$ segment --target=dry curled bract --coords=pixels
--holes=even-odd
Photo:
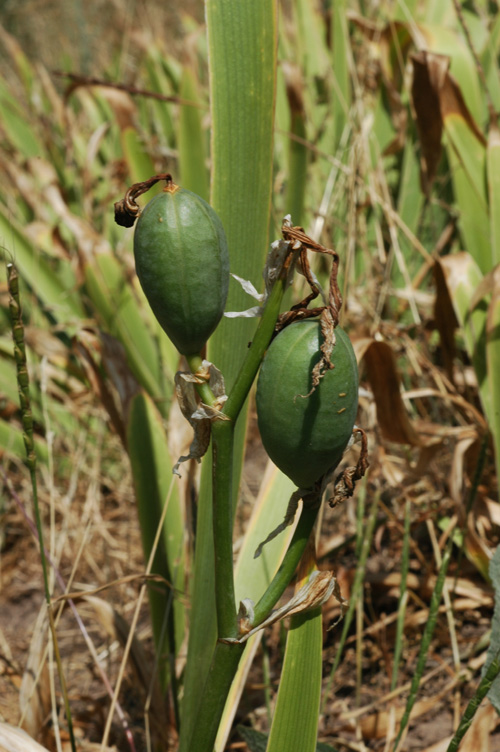
[[[318,243],[305,233],[303,228],[293,226],[289,223],[283,223],[282,230],[283,238],[290,243],[294,250],[299,253],[297,268],[307,281],[311,289],[311,293],[287,312],[281,315],[276,328],[277,332],[295,321],[319,316],[323,338],[321,346],[321,358],[314,367],[312,373],[312,389],[306,396],[310,396],[318,386],[325,373],[334,367],[331,361],[331,357],[335,343],[335,329],[339,322],[339,314],[342,303],[342,298],[338,284],[338,274],[339,258],[337,252]],[[321,293],[318,281],[312,273],[307,255],[308,250],[330,256],[332,260],[332,268],[330,276],[328,297],[325,305],[309,309],[308,304]]]
[[[199,462],[206,452],[210,442],[212,420],[225,420],[229,419],[220,411],[226,399],[224,380],[220,371],[209,361],[204,360],[199,370],[194,374],[190,372],[177,372],[175,376],[175,386],[177,399],[182,413],[193,429],[194,435],[188,454],[179,458],[173,470],[175,474],[179,475],[178,471],[180,464],[191,459],[195,459]],[[208,382],[212,391],[216,398],[214,405],[207,405],[199,401],[196,390],[196,385],[203,382]]]

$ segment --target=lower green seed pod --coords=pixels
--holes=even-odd
[[[223,314],[229,283],[229,257],[224,229],[215,211],[201,197],[168,181],[164,190],[150,201],[139,216],[134,235],[134,251],[137,274],[150,305],[158,321],[181,354],[197,355],[217,326]]]
[[[301,489],[312,488],[315,482],[338,465],[351,436],[356,417],[358,400],[358,373],[355,355],[347,334],[340,327],[335,328],[336,341],[331,358],[334,368],[325,373],[316,389],[310,394],[312,386],[311,370],[319,360],[322,337],[320,323],[315,319],[292,324],[281,331],[271,344],[263,361],[258,380],[256,398],[259,429],[264,446],[272,461]]]

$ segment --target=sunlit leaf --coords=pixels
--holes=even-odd
[[[288,634],[285,655],[278,692],[277,701],[267,748],[268,752],[280,752],[285,749],[289,752],[315,752],[320,703],[322,666],[322,627],[321,608],[313,611],[293,616]]]

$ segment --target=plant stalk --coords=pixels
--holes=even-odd
[[[236,637],[238,632],[234,585],[232,536],[233,532],[232,497],[232,489],[234,422],[224,420],[215,420],[212,425],[212,446],[213,460],[212,471],[213,493],[213,528],[215,559],[215,590],[218,634],[218,638]]]
[[[245,644],[233,644],[217,643],[203,692],[203,699],[198,711],[197,717],[187,749],[198,752],[212,752],[228,694],[241,657],[245,648]]]
[[[24,336],[24,327],[21,308],[19,290],[19,279],[16,267],[11,262],[7,266],[8,287],[10,295],[9,304],[14,345],[14,358],[16,363],[18,387],[20,401],[23,436],[27,456],[26,463],[29,469],[33,496],[33,504],[39,544],[45,597],[47,612],[61,688],[72,752],[76,752],[76,745],[73,729],[72,716],[57,638],[50,593],[47,562],[43,537],[43,530],[38,498],[36,471],[36,455],[34,445],[33,421],[31,409],[29,383]]]
[[[235,422],[247,397],[266,351],[271,341],[279,314],[282,301],[287,285],[286,279],[288,266],[286,266],[280,279],[276,281],[272,289],[253,339],[239,372],[233,387],[223,408],[223,412]]]
[[[257,626],[268,617],[292,579],[305,549],[311,533],[320,508],[319,499],[318,504],[304,506],[292,539],[281,564],[276,574],[254,609],[253,626]]]

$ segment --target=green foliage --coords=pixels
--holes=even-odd
[[[174,696],[181,750],[190,750],[193,729],[211,750],[203,719],[210,715],[216,750],[224,749],[259,637],[251,637],[247,648],[217,644],[217,623],[211,449],[195,484],[198,501],[194,552],[185,542],[185,500],[173,486],[155,557],[155,538],[170,486],[177,426],[171,403],[179,357],[151,313],[135,277],[131,232],[113,224],[112,205],[130,184],[169,170],[179,184],[211,202],[226,230],[232,272],[262,290],[261,276],[269,243],[286,212],[312,236],[339,252],[346,328],[353,332],[365,390],[360,414],[367,422],[379,416],[370,438],[382,445],[385,459],[372,463],[376,489],[367,524],[359,525],[357,571],[331,677],[338,669],[356,609],[362,604],[363,586],[380,501],[394,494],[392,453],[414,469],[426,464],[420,422],[433,425],[433,436],[444,436],[439,452],[465,427],[477,443],[492,434],[497,479],[500,468],[500,319],[498,265],[500,261],[500,182],[498,128],[493,112],[500,109],[499,65],[500,21],[472,4],[433,1],[362,5],[363,15],[352,14],[349,0],[323,4],[294,0],[279,19],[275,0],[209,0],[206,4],[208,34],[191,18],[180,24],[190,43],[181,51],[148,37],[133,75],[137,88],[97,86],[83,77],[68,90],[3,32],[0,38],[11,72],[0,81],[0,245],[19,270],[25,323],[32,325],[26,351],[33,384],[34,446],[40,465],[51,463],[48,415],[57,423],[60,448],[83,430],[97,446],[96,418],[76,407],[75,395],[96,393],[130,459],[146,561],[152,554],[152,571],[170,582],[173,590],[150,587],[151,616],[163,690]],[[246,730],[250,749],[279,748],[315,749],[321,685],[321,616],[293,618],[270,739]],[[293,484],[276,470],[265,474],[234,572],[227,582],[231,602],[250,597],[258,603],[273,582],[294,533],[285,529],[254,562],[254,550],[284,519]],[[254,318],[224,318],[208,344],[208,358],[224,373],[230,411],[249,343],[258,340]],[[22,455],[22,428],[13,385],[13,360],[7,344],[8,318],[2,301],[0,364],[0,445],[8,458]],[[216,435],[215,450],[232,445],[227,469],[226,556],[232,569],[232,525],[239,500],[247,415],[245,404],[231,438]],[[403,642],[412,515],[406,504],[405,558],[392,688],[404,663]],[[408,721],[429,647],[448,558],[446,551],[403,725]],[[226,311],[241,311],[252,304],[239,284],[231,279]],[[185,668],[177,686],[172,668],[182,646],[189,617],[189,641]],[[395,362],[404,370],[404,388],[429,392],[401,400]],[[329,270],[320,257],[312,265],[315,277],[327,290]],[[283,308],[302,298],[302,284],[296,280]],[[118,55],[101,77],[120,79]],[[215,687],[220,691],[211,706],[203,708],[203,697]],[[489,660],[497,654],[497,612]],[[39,373],[48,360],[51,367],[41,389]],[[297,704],[305,684],[310,705]],[[450,519],[449,511],[438,509],[438,524]],[[263,349],[249,368],[253,380]],[[445,412],[441,402],[457,404],[456,412]],[[60,474],[68,471],[67,457],[57,464]],[[497,486],[490,466],[489,493]],[[453,538],[467,546],[466,532]]]

